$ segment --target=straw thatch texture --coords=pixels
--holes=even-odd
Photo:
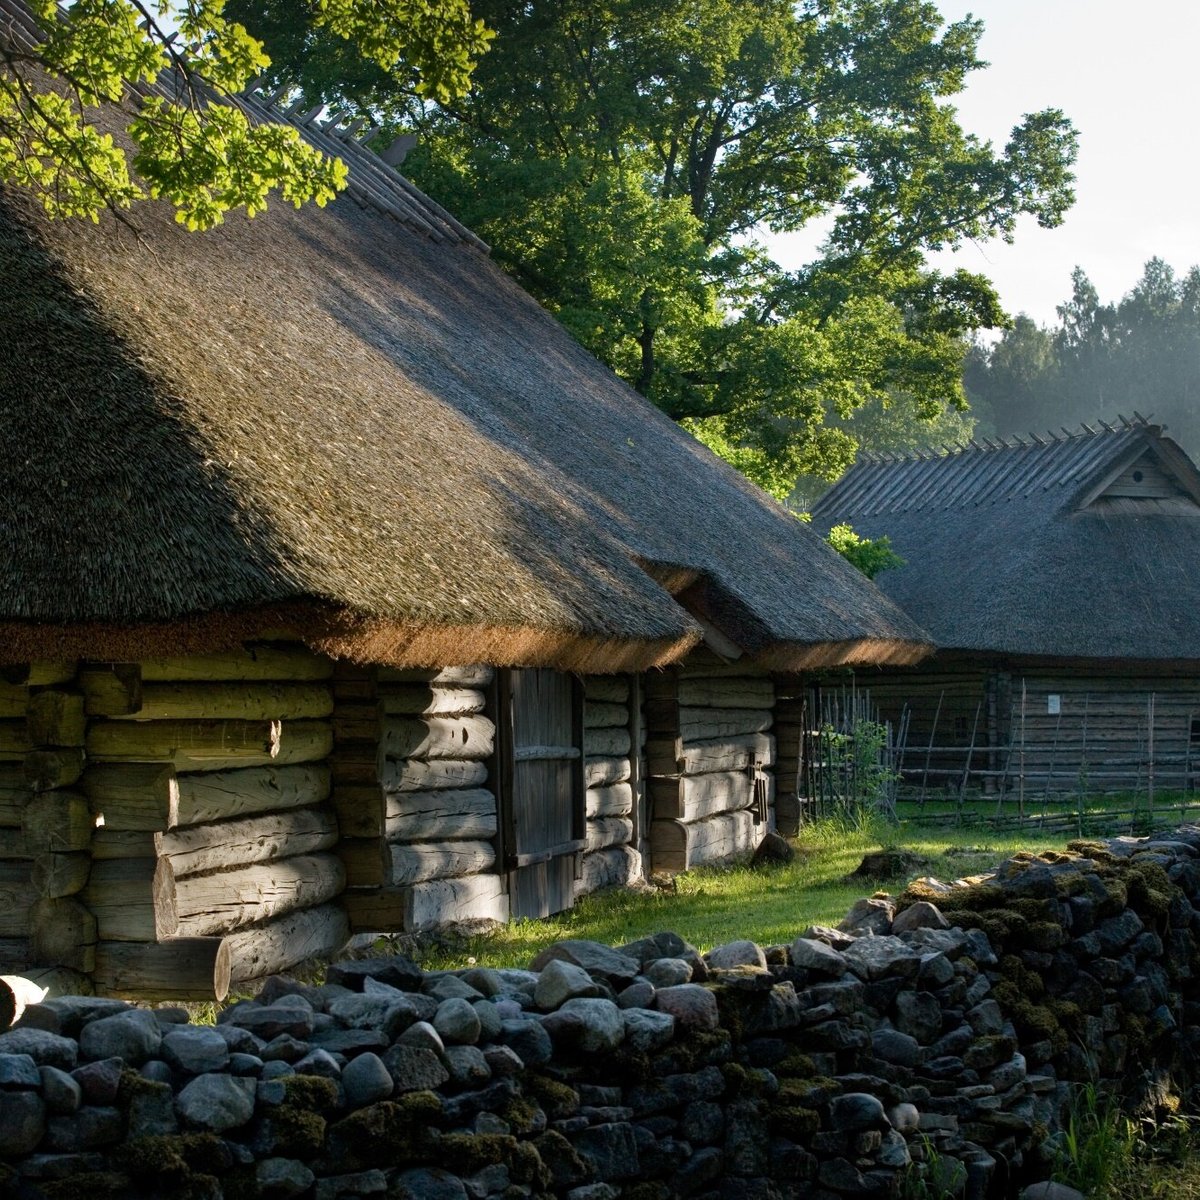
[[[814,509],[814,525],[822,529],[844,521],[868,537],[887,535],[906,566],[883,573],[877,581],[887,594],[931,632],[940,649],[1056,658],[1155,661],[1200,659],[1200,478],[1183,452],[1156,427],[1139,421],[1122,427],[1038,441],[965,448],[946,455],[867,461],[853,467]],[[1139,463],[1166,481],[1170,498],[1114,498],[1104,494],[1107,483]]]
[[[633,669],[679,656],[699,635],[692,618],[633,559],[689,565],[695,609],[765,664],[779,667],[843,661],[910,661],[924,653],[921,631],[808,530],[647,404],[577,345],[467,239],[433,241],[404,222],[344,197],[325,210],[275,207],[251,223],[236,215],[208,235],[184,232],[163,205],[137,209],[137,234],[115,222],[51,225],[20,196],[0,200],[0,406],[7,435],[0,465],[0,630],[8,659],[68,652],[120,656],[234,643],[263,624],[293,630],[327,652],[418,666],[479,660],[605,670]]]

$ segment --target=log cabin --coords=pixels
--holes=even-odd
[[[66,987],[127,996],[202,998],[340,947],[351,934],[559,912],[586,891],[751,850],[772,823],[774,676],[837,665],[911,662],[929,651],[924,632],[802,524],[667,419],[589,354],[491,262],[485,244],[345,131],[309,119],[304,135],[350,164],[348,191],[325,209],[275,206],[252,222],[234,214],[208,234],[183,231],[167,206],[146,202],[127,221],[49,222],[27,195],[0,192],[0,395],[6,438],[0,482],[0,893],[0,963],[58,972]],[[255,93],[240,100],[252,117],[282,117]]]
[[[1010,797],[1193,788],[1200,759],[1200,474],[1185,453],[1157,426],[1137,416],[1115,424],[1013,440],[974,442],[939,454],[863,457],[814,507],[814,528],[849,522],[862,536],[888,536],[905,565],[877,577],[882,590],[935,638],[937,655],[911,669],[856,672],[886,719],[906,726],[906,775],[927,793],[965,780],[987,792],[1006,790]]]

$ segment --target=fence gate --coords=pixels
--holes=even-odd
[[[585,784],[583,752],[583,690],[577,677],[548,669],[503,670],[499,677],[500,832],[502,861],[507,874],[512,917],[543,917],[572,907],[579,857],[585,846]]]

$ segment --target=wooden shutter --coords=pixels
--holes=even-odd
[[[514,917],[542,917],[569,908],[573,902],[578,856],[586,845],[582,686],[576,677],[545,668],[502,671],[499,681],[498,696],[502,857],[509,879],[510,909]]]

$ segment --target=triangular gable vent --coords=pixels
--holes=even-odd
[[[1132,463],[1126,465],[1104,485],[1086,506],[1090,509],[1127,510],[1150,508],[1160,511],[1165,508],[1171,511],[1188,511],[1200,514],[1200,506],[1171,470],[1153,453],[1148,450]]]

